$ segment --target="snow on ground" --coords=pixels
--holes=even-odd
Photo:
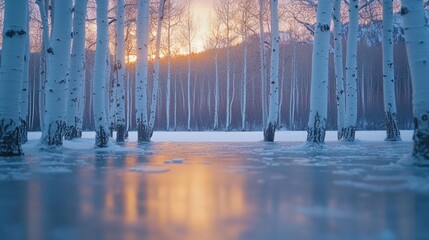
[[[263,139],[262,131],[238,132],[215,132],[211,131],[203,132],[191,132],[155,131],[152,138],[152,142],[251,142],[262,141]],[[275,141],[284,142],[306,142],[306,131],[276,131]],[[385,131],[356,131],[356,141],[383,141],[386,135]],[[413,130],[401,130],[401,136],[403,141],[412,141]],[[326,141],[337,141],[337,131],[326,131]],[[83,139],[95,139],[95,132],[83,132]],[[29,132],[29,139],[40,139],[42,133],[38,132]],[[129,141],[137,141],[137,132],[134,131],[129,133]],[[71,146],[77,146],[74,144],[68,144]]]

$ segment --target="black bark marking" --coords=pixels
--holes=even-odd
[[[429,112],[425,112],[419,117],[414,116],[414,122],[415,128],[413,138],[413,142],[414,142],[412,155],[417,159],[420,160],[429,160]]]
[[[323,32],[326,32],[330,30],[330,25],[328,24],[320,24],[318,25],[319,29]]]
[[[401,11],[400,12],[402,16],[406,15],[409,11],[407,7],[401,7]]]
[[[7,31],[6,31],[5,35],[6,37],[10,37],[11,38],[15,36],[16,32],[13,30],[9,30]]]
[[[47,53],[54,55],[54,51],[53,51],[52,47],[50,47],[47,49]]]

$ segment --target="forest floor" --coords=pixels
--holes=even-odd
[[[66,141],[62,150],[55,152],[43,152],[37,149],[39,133],[31,133],[29,143],[24,144],[24,157],[0,158],[0,239],[125,239],[166,240],[173,239],[200,240],[223,239],[227,240],[294,239],[429,239],[429,168],[409,164],[407,160],[412,148],[411,131],[402,131],[402,142],[385,142],[383,131],[358,132],[356,143],[334,142],[336,132],[328,132],[327,142],[324,147],[314,148],[304,145],[305,132],[277,132],[275,144],[262,142],[262,132],[215,133],[211,132],[189,133],[155,132],[152,143],[139,145],[134,141],[135,133],[131,133],[130,142],[120,145],[112,143],[110,147],[103,149],[94,149],[93,133],[85,133],[84,138],[73,141]]]

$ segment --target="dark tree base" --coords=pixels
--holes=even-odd
[[[275,135],[276,125],[271,122],[269,122],[267,127],[268,128],[264,129],[264,141],[269,142],[274,142]]]
[[[9,156],[18,156],[23,155],[22,149],[21,146],[21,139],[22,133],[21,135],[22,129],[20,124],[15,124],[14,120],[10,119],[6,120],[7,119],[1,119],[0,122],[0,156],[8,157]]]
[[[414,129],[413,142],[414,142],[412,154],[414,158],[418,160],[422,160],[429,161],[429,112],[426,112],[420,116],[420,118],[415,117],[414,119],[415,131]]]
[[[117,134],[116,137],[116,142],[119,143],[123,143],[125,140],[125,131],[126,129],[124,124],[118,124],[116,127]]]
[[[355,138],[356,126],[350,126],[343,128],[343,135],[342,140],[352,142],[354,142]]]
[[[66,123],[63,121],[50,122],[43,134],[41,140],[42,148],[44,147],[42,146],[49,147],[62,146],[63,144],[63,138],[66,126]]]
[[[153,134],[153,128],[151,128],[148,126],[142,125],[142,124],[138,126],[138,142],[141,143],[146,142],[150,142],[151,138]]]
[[[103,148],[108,146],[109,138],[108,132],[104,130],[105,129],[101,126],[100,125],[97,131],[96,129],[96,133],[95,142],[96,147]]]
[[[316,112],[313,126],[309,127],[307,131],[307,143],[316,144],[323,144],[325,140],[326,130],[326,124],[327,120],[326,118],[322,119],[318,112]]]
[[[65,134],[64,136],[66,140],[72,140],[78,138],[80,138],[82,134],[82,130],[78,128],[75,126],[67,126],[65,130]]]
[[[385,141],[401,141],[400,131],[398,127],[396,113],[386,112],[386,137]]]
[[[21,136],[21,144],[24,144],[28,142],[28,126],[27,121],[21,120],[20,132]]]
[[[337,134],[337,140],[341,140],[343,136],[344,132],[344,128],[340,128],[342,129],[338,129]]]

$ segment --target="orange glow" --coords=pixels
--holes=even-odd
[[[209,34],[210,29],[210,12],[212,7],[212,2],[210,1],[195,1],[194,0],[193,5],[191,10],[194,17],[194,22],[197,23],[197,27],[196,34],[194,39],[193,48],[196,53],[204,51],[205,43],[206,39]]]
[[[127,64],[128,63],[135,63],[137,60],[137,55],[131,55],[133,54],[126,56],[125,60]]]

